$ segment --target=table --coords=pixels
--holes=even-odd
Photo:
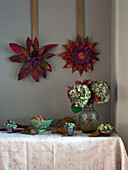
[[[88,135],[81,132],[82,131],[76,132],[78,136],[68,137],[62,137],[59,135],[52,135],[49,131],[42,134],[33,136],[22,134],[15,133],[11,134],[7,134],[6,132],[0,132],[0,170],[128,170],[128,157],[123,143],[121,138],[115,133],[109,137],[88,137]]]

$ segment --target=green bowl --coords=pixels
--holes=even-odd
[[[32,124],[37,130],[38,131],[40,131],[45,132],[46,130],[46,128],[48,128],[52,122],[54,120],[52,118],[46,117],[50,119],[48,120],[41,121],[39,120],[33,120],[31,119],[36,118],[34,117],[30,119],[30,121]]]

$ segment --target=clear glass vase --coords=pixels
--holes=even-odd
[[[7,133],[13,133],[13,127],[10,127],[8,124],[7,126]]]
[[[79,114],[79,122],[80,128],[82,131],[82,132],[86,133],[90,133],[96,131],[99,124],[99,118],[98,114],[94,109],[94,103],[90,103],[86,105],[85,105],[82,112]]]
[[[68,126],[67,131],[68,136],[73,136],[74,131],[74,127],[69,127]]]

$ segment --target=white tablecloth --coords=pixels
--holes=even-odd
[[[50,132],[46,132],[41,135],[30,136],[22,134],[15,133],[11,134],[7,134],[6,132],[0,132],[0,170],[128,170],[128,159],[124,145],[121,139],[118,135],[114,134],[109,137],[89,137],[81,132],[77,132],[79,136],[67,137],[62,137],[59,135],[51,135]]]

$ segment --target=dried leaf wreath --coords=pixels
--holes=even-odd
[[[54,56],[54,54],[48,53],[47,52],[52,48],[57,46],[59,44],[54,44],[46,45],[40,49],[39,48],[39,43],[37,38],[35,37],[34,41],[32,43],[32,40],[28,37],[26,41],[26,43],[27,49],[19,45],[14,43],[10,43],[9,45],[12,50],[19,55],[13,55],[13,56],[9,58],[12,62],[15,62],[24,63],[20,70],[19,74],[18,75],[18,80],[24,79],[28,74],[30,72],[33,79],[37,82],[39,82],[39,74],[41,74],[43,78],[47,79],[46,78],[46,71],[50,71],[51,73],[51,66],[44,60],[50,58]]]
[[[69,44],[63,45],[65,47],[66,51],[62,53],[58,54],[65,60],[66,60],[66,66],[65,64],[64,68],[72,67],[72,72],[73,74],[76,70],[80,72],[79,73],[82,77],[83,71],[87,72],[87,71],[91,72],[93,69],[93,65],[95,61],[99,60],[97,56],[98,54],[97,50],[93,47],[95,47],[97,43],[89,43],[88,37],[87,37],[82,41],[81,37],[78,35],[77,34],[76,41],[77,42],[74,42],[70,40],[68,40],[69,42]]]

